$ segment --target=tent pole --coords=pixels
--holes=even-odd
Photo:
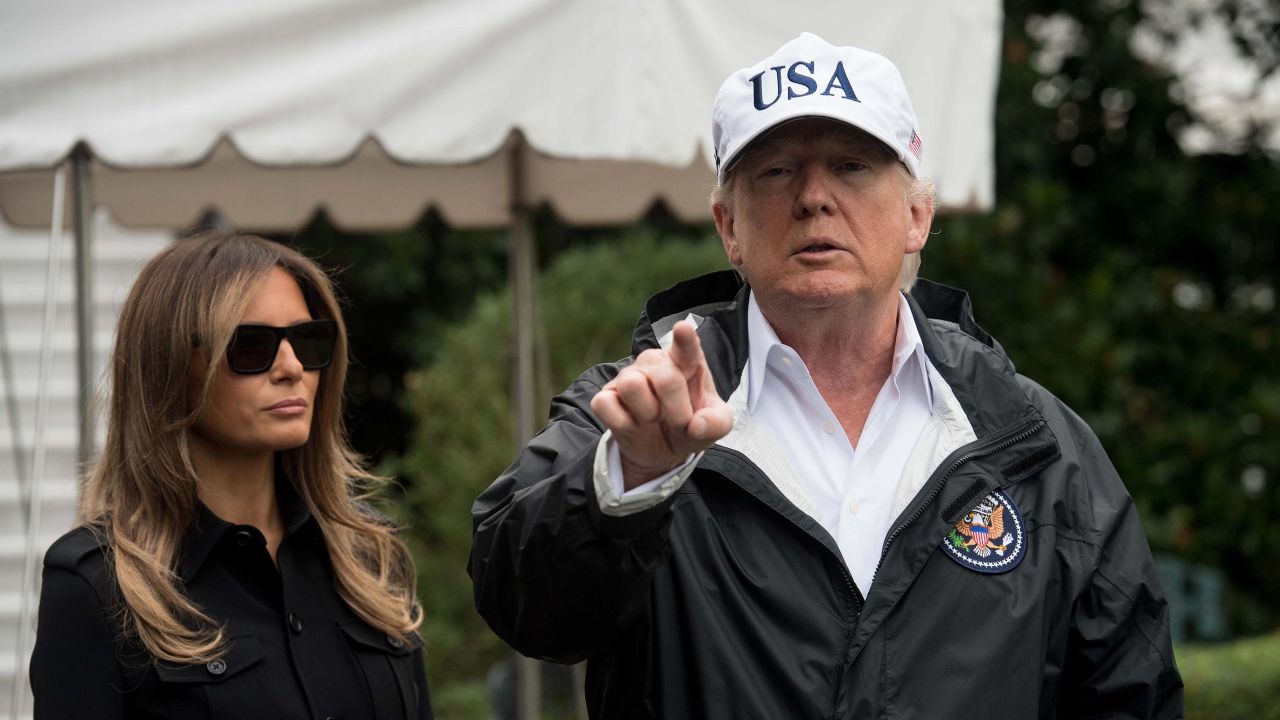
[[[74,209],[76,301],[77,363],[79,428],[78,468],[84,469],[93,455],[95,440],[94,414],[93,407],[95,382],[94,369],[94,312],[92,273],[92,189],[89,169],[90,153],[85,144],[79,144],[72,153],[74,176],[73,197]]]
[[[531,210],[528,203],[525,167],[525,141],[523,135],[517,132],[511,137],[509,188],[511,203],[511,218],[508,249],[508,268],[512,302],[512,329],[516,347],[513,370],[514,443],[518,453],[535,432],[534,310],[536,259]],[[540,664],[534,659],[516,656],[516,717],[520,720],[538,720],[541,708]]]
[[[17,641],[15,645],[14,669],[10,717],[22,719],[28,694],[26,682],[28,655],[39,588],[37,563],[44,549],[39,542],[39,530],[41,514],[41,483],[44,479],[47,453],[47,433],[49,401],[49,376],[52,370],[57,308],[57,289],[60,281],[61,249],[63,234],[67,167],[64,163],[55,170],[52,210],[45,279],[45,291],[36,402],[31,473],[24,511],[26,516],[25,538],[23,545],[23,570],[20,582]]]
[[[23,441],[22,420],[13,369],[13,357],[9,342],[5,305],[0,301],[0,373],[3,377],[3,384],[8,423],[10,430],[10,442],[13,449],[14,476],[18,482],[19,506],[25,509],[32,484]],[[19,512],[24,532],[27,520],[25,514]]]

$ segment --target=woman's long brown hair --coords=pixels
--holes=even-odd
[[[175,570],[179,547],[196,518],[198,477],[192,462],[187,434],[207,404],[233,330],[259,287],[274,267],[281,267],[297,279],[313,317],[333,319],[340,326],[332,363],[321,372],[310,436],[306,445],[277,453],[282,469],[322,529],[334,571],[335,590],[357,615],[374,627],[393,636],[415,632],[421,621],[412,558],[394,528],[369,511],[366,501],[379,479],[368,472],[347,441],[342,418],[343,389],[348,365],[345,326],[329,279],[315,263],[286,246],[257,237],[215,231],[182,239],[149,260],[131,289],[120,313],[112,362],[112,387],[105,447],[87,476],[78,511],[79,521],[95,530],[106,545],[123,601],[124,632],[135,635],[154,658],[176,663],[203,663],[225,652],[224,629],[184,594]],[[197,392],[189,380],[194,352],[203,352],[208,367]]]

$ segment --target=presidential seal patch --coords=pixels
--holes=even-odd
[[[1021,562],[1026,553],[1027,537],[1023,518],[1009,497],[1000,491],[993,491],[967,513],[950,529],[942,544],[948,556],[964,567],[981,573],[996,574],[1012,570]]]

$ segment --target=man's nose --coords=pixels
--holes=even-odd
[[[795,208],[797,217],[806,217],[812,215],[830,213],[833,209],[833,198],[830,185],[831,175],[825,168],[812,163],[807,163],[799,168],[797,177],[799,184]]]

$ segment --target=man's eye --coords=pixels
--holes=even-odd
[[[867,164],[860,161],[845,161],[838,166],[841,171],[848,172],[858,172],[863,171],[869,168]]]
[[[771,167],[768,167],[760,172],[761,177],[777,177],[786,173],[786,168],[778,166]]]

